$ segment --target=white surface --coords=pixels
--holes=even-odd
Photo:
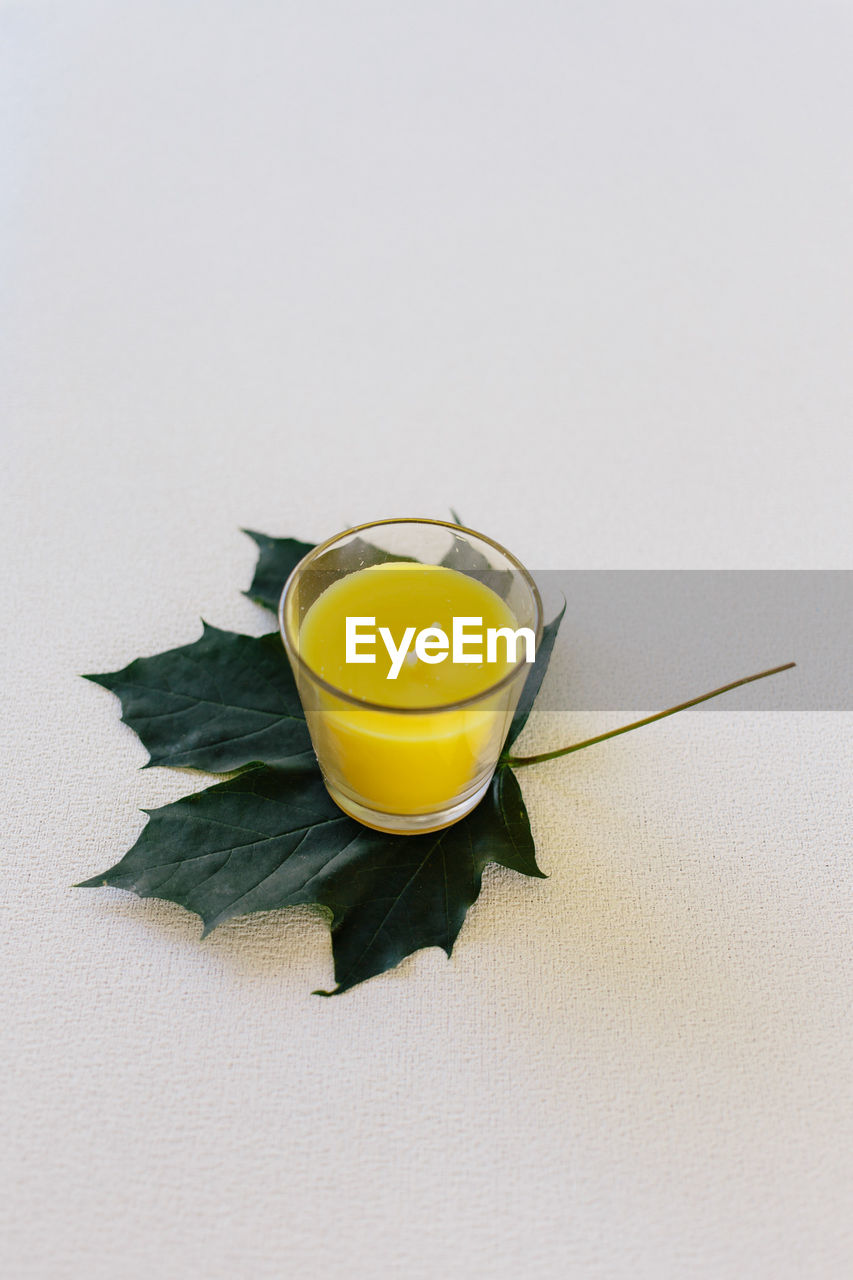
[[[548,882],[492,871],[450,962],[432,950],[335,1001],[308,994],[332,979],[327,929],[308,912],[242,918],[199,943],[199,921],[171,905],[68,888],[124,852],[150,808],[205,781],[136,767],[146,758],[107,694],[75,678],[195,637],[199,619],[260,632],[266,620],[242,597],[254,556],[238,525],[318,539],[362,518],[459,510],[534,566],[851,567],[851,11],[846,4],[601,4],[13,4],[2,7],[6,355],[5,708],[3,949],[5,1274],[20,1280],[265,1277],[832,1278],[852,1274],[850,716],[695,713],[523,776]],[[524,739],[533,750],[595,729],[594,718],[537,716]]]

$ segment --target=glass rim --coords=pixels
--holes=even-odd
[[[286,580],[279,600],[278,613],[279,630],[287,654],[312,681],[337,698],[362,709],[404,715],[431,715],[472,706],[512,683],[518,675],[522,667],[527,666],[532,670],[534,664],[527,664],[526,659],[519,659],[509,671],[493,684],[475,694],[451,702],[421,707],[402,707],[386,703],[379,703],[357,697],[327,681],[308,664],[291,641],[287,627],[285,612],[286,601],[299,575],[306,570],[310,562],[344,538],[387,525],[407,524],[437,526],[475,537],[499,552],[524,579],[532,595],[536,615],[535,636],[537,651],[543,632],[543,609],[539,591],[531,574],[511,552],[489,536],[457,523],[423,517],[398,517],[366,522],[342,531],[314,547],[296,564]]]

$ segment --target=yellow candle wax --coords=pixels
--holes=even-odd
[[[442,662],[421,661],[412,647],[391,680],[392,660],[379,631],[386,627],[398,648],[407,628],[438,628],[451,638],[454,618],[482,618],[482,629],[517,628],[517,620],[505,601],[484,583],[447,567],[393,562],[355,571],[333,583],[309,606],[299,630],[298,650],[306,665],[332,687],[374,707],[358,706],[318,686],[308,717],[315,749],[330,782],[366,808],[403,815],[437,811],[483,783],[488,759],[494,759],[506,726],[509,702],[506,689],[488,694],[516,665],[502,639],[496,644],[496,661],[454,662],[452,650]],[[361,644],[358,653],[375,655],[375,662],[347,662],[346,618],[374,619],[375,644]],[[482,694],[471,704],[437,710]],[[485,648],[474,645],[465,652],[486,656]]]

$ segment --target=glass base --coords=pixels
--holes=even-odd
[[[490,775],[480,788],[461,801],[444,809],[423,814],[398,814],[381,812],[363,805],[340,793],[326,780],[326,786],[330,796],[344,813],[366,826],[379,831],[400,835],[415,835],[438,831],[454,824],[472,811],[484,796],[491,782]]]

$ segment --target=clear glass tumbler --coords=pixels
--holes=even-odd
[[[534,580],[515,557],[490,538],[450,522],[410,518],[379,521],[350,529],[316,547],[296,566],[284,587],[279,608],[280,632],[295,678],[313,744],[329,794],[344,812],[371,828],[407,835],[441,829],[463,818],[486,793],[530,666],[524,644],[501,650],[504,662],[474,667],[472,657],[463,658],[464,667],[452,662],[453,653],[424,658],[414,696],[387,678],[372,683],[370,698],[363,696],[364,669],[340,666],[346,615],[354,612],[362,629],[370,620],[381,622],[390,589],[400,632],[410,610],[419,609],[429,625],[438,582],[443,610],[461,610],[470,624],[480,604],[495,605],[516,627],[531,630],[538,648],[542,632],[542,606]],[[357,652],[385,654],[378,636],[371,650],[369,641]],[[455,571],[451,575],[428,572],[434,566]],[[382,574],[360,572],[384,565]],[[373,594],[381,586],[385,604]],[[404,661],[417,661],[411,650]]]

